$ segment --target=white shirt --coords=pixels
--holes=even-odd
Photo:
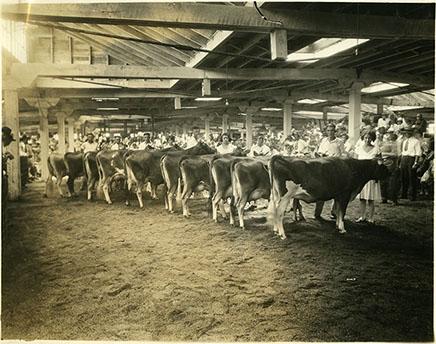
[[[270,148],[269,147],[265,145],[259,146],[256,144],[252,146],[250,151],[248,154],[249,157],[262,156],[270,156],[271,154]]]
[[[119,144],[118,143],[114,143],[111,147],[111,150],[119,150]]]
[[[372,159],[376,157],[380,152],[379,147],[375,145],[368,151],[364,148],[369,148],[364,144],[357,146],[355,152],[357,156],[357,159],[360,160]]]
[[[222,154],[229,154],[233,153],[236,148],[237,147],[230,143],[229,144],[225,146],[222,144],[217,147],[217,153]]]
[[[330,157],[340,157],[343,153],[344,149],[343,146],[343,142],[341,139],[337,138],[331,141],[327,138],[324,138],[321,142],[319,148],[318,147],[318,152],[320,155],[324,155]]]
[[[377,123],[377,127],[379,128],[381,127],[385,127],[386,129],[389,128],[390,120],[389,118],[384,119],[386,118],[381,117],[378,121]]]
[[[401,152],[402,156],[410,156],[412,157],[421,156],[422,154],[421,144],[419,140],[412,136],[413,137],[407,138],[405,138],[402,143],[402,147]]]
[[[81,145],[81,149],[82,149],[84,153],[90,152],[97,151],[98,143],[94,141],[95,142],[90,143],[87,141],[86,141]]]
[[[189,136],[188,138],[187,136],[186,143],[186,149],[188,149],[195,146],[197,143],[197,141],[194,136]]]

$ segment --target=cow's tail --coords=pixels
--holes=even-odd
[[[210,199],[210,201],[215,193],[216,189],[216,187],[215,180],[212,168],[213,168],[213,164],[215,160],[216,160],[221,157],[218,155],[216,155],[208,162],[209,166],[209,184],[210,190],[209,188]]]
[[[180,160],[178,165],[179,169],[179,175],[177,187],[176,200],[177,203],[180,203],[182,199],[182,191],[184,183],[183,178],[184,174],[185,175],[182,170],[182,163],[189,157],[182,157]]]
[[[104,197],[103,190],[103,178],[102,163],[100,157],[100,151],[96,156],[96,164],[99,177],[99,180],[97,184],[96,191],[96,196],[98,199],[102,199]]]
[[[55,176],[55,172],[51,162],[51,158],[50,155],[47,159],[47,166],[49,174],[46,181],[46,185],[45,192],[43,195],[44,197],[48,197],[49,194],[53,194],[53,176]]]
[[[270,198],[267,211],[267,222],[270,224],[276,225],[274,221],[276,217],[277,211],[277,200],[278,202],[277,195],[276,186],[274,182],[274,167],[276,160],[281,158],[280,156],[274,155],[276,156],[272,156],[268,163],[268,170],[271,189],[270,196]]]
[[[165,167],[165,162],[166,155],[163,155],[160,159],[160,167],[162,175],[164,181],[164,185],[168,191],[171,183],[170,180],[170,178]]]
[[[241,195],[240,191],[240,188],[238,187],[239,183],[239,179],[235,170],[235,168],[236,164],[240,161],[235,160],[237,161],[232,161],[230,164],[230,173],[231,179],[232,191],[234,202],[234,203],[237,207],[240,200]]]

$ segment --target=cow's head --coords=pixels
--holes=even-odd
[[[213,148],[212,148],[206,143],[202,141],[199,141],[195,147],[194,147],[196,151],[195,153],[202,154],[213,154],[217,151]]]
[[[392,172],[395,167],[395,160],[392,158],[388,157],[384,157],[382,158],[378,158],[374,159],[375,161],[375,171],[374,175],[375,179],[380,180],[386,179]]]

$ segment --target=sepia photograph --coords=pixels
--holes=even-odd
[[[1,0],[2,86],[1,300],[1,341],[17,341],[271,342],[434,342],[434,207],[435,1],[360,2],[258,1]]]

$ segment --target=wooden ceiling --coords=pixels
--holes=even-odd
[[[144,3],[3,5],[2,18],[27,22],[27,33],[29,44],[29,63],[88,65],[138,66],[155,67],[157,71],[167,72],[165,79],[142,77],[148,73],[129,74],[125,79],[119,74],[97,74],[83,78],[64,76],[41,78],[19,93],[23,99],[41,96],[61,97],[56,110],[66,105],[74,107],[76,114],[101,115],[97,108],[116,107],[120,110],[104,114],[152,115],[161,120],[195,118],[208,113],[219,114],[226,113],[236,116],[245,108],[249,108],[259,116],[279,118],[281,113],[267,113],[260,111],[260,107],[280,107],[286,99],[316,98],[328,100],[322,104],[298,105],[302,110],[323,111],[348,102],[348,93],[354,78],[340,77],[334,71],[345,70],[361,77],[370,72],[374,81],[406,82],[408,86],[363,96],[362,102],[387,104],[387,100],[392,99],[402,104],[420,104],[433,109],[434,95],[420,92],[434,88],[434,3],[399,4],[395,3],[308,3],[264,2],[258,10],[250,3],[151,3]],[[326,37],[370,39],[359,46],[309,64],[271,60],[270,32],[281,27],[287,31],[288,55]],[[172,67],[188,67],[202,70],[213,69],[222,73],[218,79],[211,79],[211,94],[223,97],[221,101],[199,105],[193,98],[201,95],[202,79],[185,77],[171,79]],[[320,77],[304,78],[279,78],[280,74],[287,75],[289,69],[297,70],[299,76],[319,73]],[[174,99],[177,95],[182,97],[182,107],[198,106],[198,109],[174,110]],[[95,102],[94,97],[120,97],[120,101]],[[31,111],[35,109],[23,100],[20,103],[20,111]],[[237,78],[238,70],[252,73],[253,77]],[[259,77],[261,71],[274,74],[274,78]]]

